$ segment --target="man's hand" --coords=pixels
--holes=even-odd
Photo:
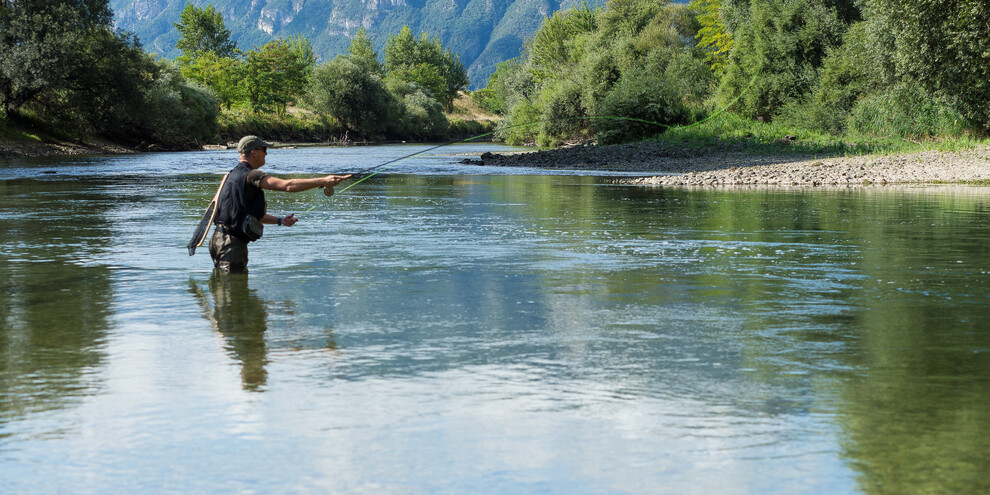
[[[353,176],[350,174],[345,175],[330,175],[323,177],[323,187],[332,187],[345,180]]]
[[[282,225],[285,226],[290,226],[294,225],[297,221],[298,219],[293,215],[295,214],[290,214],[287,216],[282,218]]]

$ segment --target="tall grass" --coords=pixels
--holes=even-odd
[[[655,139],[688,147],[738,150],[755,154],[807,154],[823,156],[836,156],[870,154],[883,154],[930,150],[950,151],[970,148],[982,142],[967,135],[945,135],[938,139],[915,139],[894,134],[869,134],[851,130],[839,137],[825,132],[772,122],[770,123],[749,119],[730,112],[723,112],[700,124],[675,127],[657,135]]]

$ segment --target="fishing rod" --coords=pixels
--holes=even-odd
[[[343,188],[338,192],[344,192],[371,177],[379,173],[388,166],[403,160],[450,145],[464,143],[511,129],[544,123],[562,121],[591,120],[618,120],[645,123],[668,129],[680,129],[694,127],[702,124],[725,112],[739,101],[754,85],[761,70],[757,70],[748,85],[732,102],[703,119],[689,124],[679,125],[672,125],[649,120],[631,117],[611,116],[598,116],[564,117],[538,120],[509,126],[460,140],[456,140],[434,146],[387,161],[352,174],[364,176]],[[332,205],[334,191],[332,187],[324,189],[324,194],[331,198]],[[319,204],[315,204],[302,213],[307,213],[316,208]]]

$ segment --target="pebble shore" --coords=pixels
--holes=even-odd
[[[757,155],[731,147],[716,150],[681,148],[663,142],[643,142],[623,145],[603,146],[590,145],[512,154],[483,154],[480,161],[487,166],[507,166],[578,170],[597,170],[643,172],[643,177],[620,180],[630,184],[672,186],[805,186],[858,187],[894,184],[955,183],[979,183],[990,180],[990,145],[957,152],[929,151],[905,154],[818,158],[813,156]]]
[[[93,140],[89,142],[81,142],[50,140],[45,142],[21,140],[0,139],[0,159],[5,158],[39,157],[46,156],[65,156],[95,154],[121,154],[134,153],[135,150],[103,140]]]

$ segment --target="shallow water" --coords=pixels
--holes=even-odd
[[[190,259],[184,246],[219,179],[236,158],[228,151],[0,162],[0,474],[5,493],[214,492],[303,493],[987,493],[989,478],[990,330],[990,189],[686,190],[622,186],[608,178],[456,165],[462,154],[492,149],[491,145],[458,145],[404,161],[329,200],[318,191],[268,195],[270,212],[307,212],[293,228],[271,228],[251,249],[250,272],[241,276],[214,276],[205,247]],[[356,171],[417,150],[416,146],[272,151],[266,170],[283,175]]]

